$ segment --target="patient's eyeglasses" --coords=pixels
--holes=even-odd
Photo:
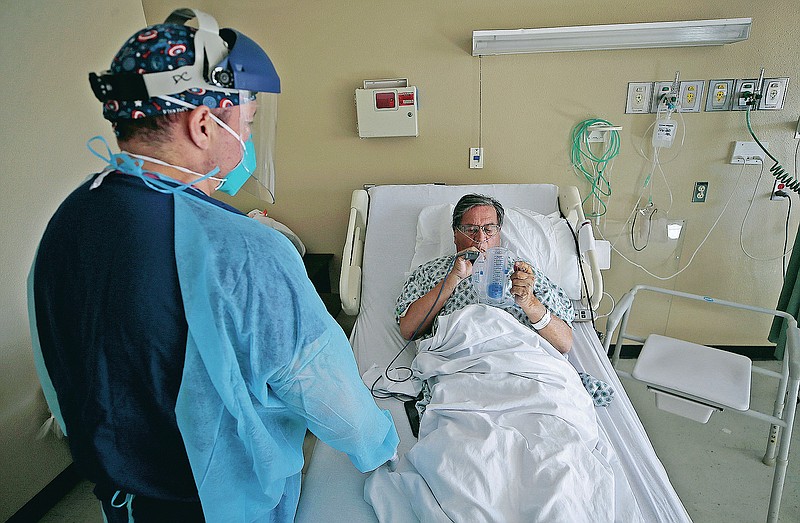
[[[457,229],[466,235],[473,238],[478,236],[479,232],[483,231],[484,235],[488,237],[492,237],[500,231],[501,227],[495,224],[479,225],[475,225],[464,224],[457,226]]]

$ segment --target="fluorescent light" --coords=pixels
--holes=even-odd
[[[599,50],[719,45],[745,40],[749,37],[752,18],[729,19],[642,23],[527,29],[473,31],[473,56],[507,54],[568,51]]]

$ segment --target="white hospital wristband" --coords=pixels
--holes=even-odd
[[[537,331],[544,329],[550,322],[552,318],[550,311],[545,308],[545,312],[542,318],[537,322],[532,324],[532,328]]]

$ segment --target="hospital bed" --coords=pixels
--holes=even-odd
[[[602,279],[589,241],[578,266],[578,243],[573,235],[585,221],[577,188],[543,184],[449,185],[374,185],[353,193],[340,284],[340,293],[344,311],[357,315],[351,338],[356,360],[362,373],[374,366],[385,367],[404,346],[394,316],[395,301],[414,261],[423,250],[444,248],[435,244],[435,236],[452,247],[452,231],[446,217],[451,205],[466,193],[480,193],[495,197],[509,210],[530,210],[543,216],[552,227],[542,245],[547,259],[534,261],[547,265],[546,274],[565,289],[577,308],[590,315],[602,296]],[[597,409],[602,440],[613,448],[619,459],[617,473],[624,475],[645,521],[691,521],[670,482],[600,342],[591,321],[574,323],[573,344],[569,359],[575,368],[605,381],[616,389],[616,397],[609,407]],[[340,521],[352,523],[377,521],[374,511],[364,499],[365,475],[358,473],[345,455],[318,441],[307,465],[296,520],[300,522]],[[390,410],[400,435],[399,454],[407,452],[415,443],[402,401],[391,399],[377,400],[379,407]],[[394,365],[410,365],[414,355],[414,348],[408,347]],[[438,224],[444,217],[445,232],[425,230]],[[560,214],[568,218],[569,224],[559,218]],[[503,236],[509,228],[504,223]],[[435,220],[425,223],[432,216]]]

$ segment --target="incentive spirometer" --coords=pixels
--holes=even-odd
[[[503,247],[493,247],[479,255],[473,263],[472,281],[478,296],[479,302],[497,307],[506,307],[514,304],[514,299],[510,292],[511,288],[510,276],[513,271],[514,262],[511,257],[508,249]]]

